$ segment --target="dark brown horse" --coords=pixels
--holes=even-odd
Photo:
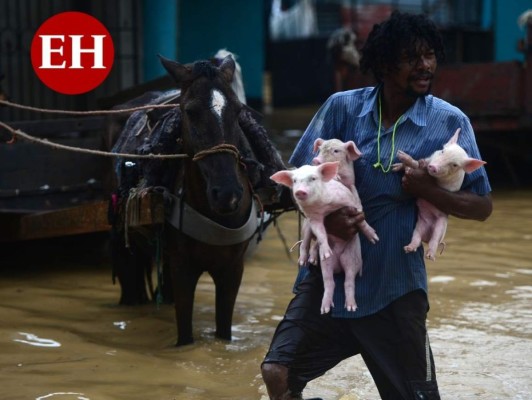
[[[238,122],[241,104],[230,87],[232,81],[235,65],[232,58],[227,58],[218,69],[210,63],[200,63],[190,67],[163,59],[163,65],[181,88],[180,108],[183,151],[190,156],[184,160],[183,193],[182,200],[203,216],[226,228],[237,229],[244,225],[249,219],[253,201],[250,183],[240,159],[239,146],[243,134]],[[243,273],[244,255],[250,239],[232,245],[212,245],[191,237],[172,226],[168,231],[167,239],[178,330],[178,346],[193,342],[192,319],[194,292],[199,278],[204,271],[210,273],[216,288],[216,336],[230,341],[233,310]]]
[[[249,118],[231,87],[235,66],[234,60],[230,56],[225,58],[219,67],[208,61],[185,65],[161,57],[161,62],[180,89],[179,108],[169,112],[171,123],[161,123],[163,133],[157,141],[167,141],[172,149],[188,155],[180,161],[160,161],[156,169],[158,178],[166,174],[164,185],[173,200],[164,230],[165,253],[170,272],[178,333],[177,346],[193,342],[192,319],[195,289],[200,276],[205,272],[209,273],[215,283],[216,325],[216,337],[230,340],[234,306],[243,275],[244,257],[249,241],[257,229],[258,215],[252,188],[261,181],[253,167],[259,164],[268,177],[272,171],[284,168],[277,150],[262,135],[263,145],[257,145],[258,151],[253,151],[241,127],[258,126],[249,122]],[[122,287],[122,304],[142,302],[145,297],[141,292],[132,299],[126,291],[139,293],[137,289],[144,284],[142,278],[131,278],[131,265],[116,272]],[[123,152],[134,144],[141,151],[157,153],[153,148],[143,149],[142,141],[130,133],[140,125],[132,115],[123,132],[129,139],[120,138],[115,148]],[[265,167],[259,162],[250,162],[250,158],[260,152],[272,162]],[[131,251],[139,255],[130,258],[132,262],[145,261],[145,252],[134,247]],[[149,183],[149,176],[142,179],[136,176],[134,182],[144,181],[144,186],[161,185],[161,182]],[[139,173],[148,175],[146,163]],[[164,140],[164,132],[171,132]],[[170,169],[178,172],[167,174]]]

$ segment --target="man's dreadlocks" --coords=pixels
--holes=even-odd
[[[404,13],[394,11],[389,20],[379,24],[375,24],[362,49],[362,58],[360,64],[362,72],[372,72],[377,81],[381,81],[385,68],[397,68],[401,57],[406,55],[407,59],[412,60],[418,57],[419,46],[425,44],[435,51],[437,62],[444,61],[445,55],[442,37],[434,22],[424,15]]]

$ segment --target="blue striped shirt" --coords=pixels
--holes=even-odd
[[[344,141],[353,140],[362,153],[362,157],[354,162],[356,186],[361,199],[367,221],[376,231],[381,241],[373,245],[361,234],[363,269],[362,276],[357,276],[355,283],[356,300],[358,308],[355,312],[346,312],[344,305],[343,274],[335,275],[334,307],[331,314],[336,317],[357,318],[375,313],[402,295],[417,289],[427,290],[427,279],[422,246],[417,252],[406,254],[402,248],[410,242],[417,216],[416,199],[404,192],[401,186],[402,173],[385,173],[379,168],[374,168],[373,164],[377,162],[377,134],[379,123],[378,94],[380,87],[334,93],[317,112],[294,150],[289,162],[296,167],[310,163],[314,155],[312,151],[314,140],[319,137],[326,139],[336,138]],[[397,150],[402,150],[416,159],[426,158],[445,144],[459,127],[461,128],[458,142],[470,157],[481,158],[470,121],[461,110],[430,94],[418,99],[402,117],[396,128],[394,154],[391,154],[393,127],[382,128],[380,140],[380,162],[387,168],[391,157],[395,163]],[[481,195],[489,194],[491,189],[484,167],[465,176],[462,188]],[[309,272],[304,266],[300,271],[296,284]]]

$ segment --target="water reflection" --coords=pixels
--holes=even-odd
[[[82,250],[74,261],[60,266],[55,252],[49,264],[25,265],[0,270],[0,364],[3,380],[0,399],[122,399],[203,400],[266,399],[265,390],[260,374],[260,365],[275,328],[289,301],[297,267],[294,254],[290,260],[275,229],[269,229],[246,268],[234,315],[233,341],[229,343],[214,338],[214,286],[208,276],[203,276],[198,285],[194,315],[195,345],[175,349],[176,332],[173,307],[167,306],[118,307],[118,286],[112,286],[109,263],[89,264]],[[530,305],[532,294],[532,192],[494,193],[495,214],[485,223],[450,218],[445,251],[435,262],[428,262],[430,299],[429,329],[443,398],[460,400],[529,399],[532,392],[532,313]],[[344,361],[324,376],[311,383],[304,395],[334,400],[372,400],[380,398],[370,377],[359,357]],[[289,246],[297,241],[297,221],[293,212],[281,216],[279,226]],[[58,344],[53,351],[42,346]]]
[[[448,283],[453,281],[457,278],[451,276],[447,276],[439,275],[441,276],[437,276],[430,278],[429,277],[429,282],[432,283]]]
[[[13,341],[40,347],[60,347],[61,345],[60,343],[51,339],[46,339],[40,338],[36,335],[30,333],[22,332],[18,332],[19,336],[20,335],[26,338],[24,339],[13,339]]]
[[[67,400],[71,399],[84,400],[90,400],[90,398],[86,397],[85,397],[83,393],[69,392],[55,392],[57,393],[52,393],[42,396],[37,397],[35,400],[53,399],[58,398],[58,400]]]
[[[116,321],[118,322],[113,322],[113,325],[117,327],[121,330],[125,330],[128,324],[128,322],[126,321]]]

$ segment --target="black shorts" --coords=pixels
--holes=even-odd
[[[299,284],[296,295],[288,306],[284,319],[278,325],[264,363],[276,363],[288,367],[288,386],[293,395],[301,393],[308,382],[320,376],[343,360],[357,354],[362,356],[372,376],[383,399],[439,399],[433,358],[428,339],[425,322],[428,309],[428,302],[425,292],[420,290],[409,293],[398,299],[379,312],[370,316],[355,319],[333,318],[329,314],[321,315],[320,310],[323,292],[323,284],[319,269],[314,268],[309,275]]]

